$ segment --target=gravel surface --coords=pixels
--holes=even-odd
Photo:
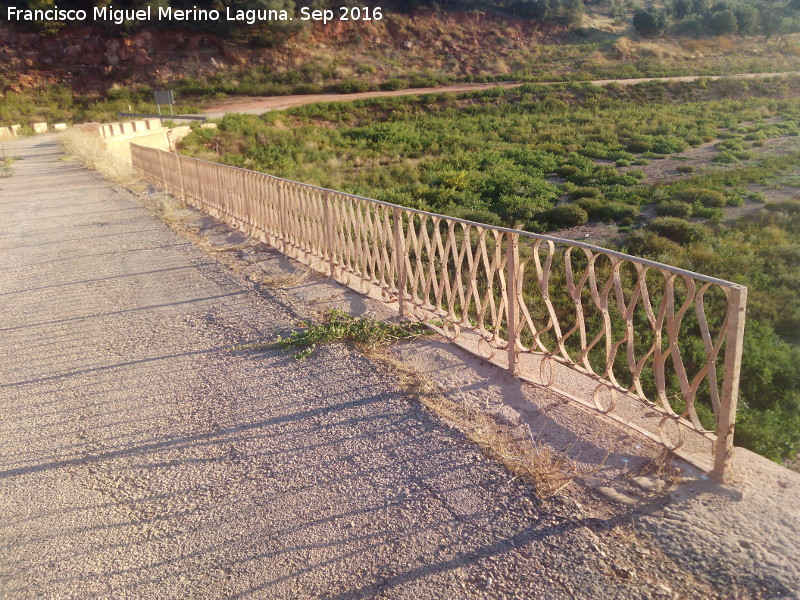
[[[275,351],[253,353],[235,350],[236,344],[272,337],[295,326],[299,314],[288,295],[258,289],[170,230],[129,193],[62,158],[52,136],[40,136],[5,144],[18,157],[11,176],[0,181],[0,598],[26,598],[698,598],[731,597],[724,589],[713,589],[617,518],[595,516],[567,499],[542,504],[531,487],[485,457],[464,436],[421,408],[391,377],[354,350],[332,345],[302,363]]]

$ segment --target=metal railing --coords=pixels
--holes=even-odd
[[[747,289],[743,286],[580,242],[485,225],[408,208],[150,148],[131,145],[133,164],[153,184],[360,292],[395,305],[402,315],[424,321],[459,345],[532,382],[546,387],[636,430],[720,479],[727,477],[731,460],[744,327]]]

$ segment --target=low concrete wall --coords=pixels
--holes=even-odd
[[[135,133],[139,134],[157,131],[166,130],[161,124],[160,119],[145,119],[145,120],[121,122],[110,123],[98,125],[100,134],[104,139],[114,138],[120,136]]]
[[[146,147],[153,148],[161,150],[170,151],[171,147],[169,136],[169,129],[165,128],[158,130],[145,130],[137,132],[131,131],[127,133],[104,139],[108,152],[130,164],[131,162],[131,154],[130,147],[131,143]]]
[[[118,158],[130,164],[131,160],[130,144],[134,143],[141,146],[167,151],[175,151],[176,144],[191,133],[191,126],[180,126],[170,129],[162,126],[160,119],[144,119],[146,120],[119,122],[102,124],[92,123],[74,126],[79,130],[95,134],[102,139],[109,153]]]
[[[39,123],[34,123],[33,122],[32,127],[35,133],[39,134],[42,133],[46,133],[48,130],[48,126],[46,122],[41,122]]]
[[[21,126],[17,124],[18,125],[13,125],[4,127],[0,127],[0,140],[5,139],[10,139],[16,137],[20,134]]]

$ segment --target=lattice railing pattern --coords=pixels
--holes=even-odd
[[[402,315],[422,320],[458,344],[535,383],[544,385],[644,434],[723,479],[730,462],[743,337],[746,287],[578,242],[468,222],[277,178],[269,175],[132,145],[133,164],[154,184],[314,268],[363,293],[396,305]]]

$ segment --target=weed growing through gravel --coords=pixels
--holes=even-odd
[[[310,356],[319,344],[341,342],[352,345],[362,351],[375,350],[404,339],[411,339],[430,333],[425,324],[413,322],[388,323],[366,317],[360,318],[351,316],[341,311],[333,309],[328,314],[322,324],[316,325],[306,321],[305,326],[278,340],[275,345],[284,350],[299,349],[293,356],[299,360]]]
[[[401,340],[410,339],[431,333],[423,323],[409,322],[389,323],[365,317],[354,317],[335,309],[330,311],[321,324],[313,324],[307,321],[302,328],[294,331],[286,337],[280,337],[274,346],[286,350],[295,349],[299,350],[293,355],[296,359],[303,359],[311,355],[318,345],[341,342],[354,346],[361,351],[373,351]]]
[[[11,165],[14,163],[15,159],[14,157],[6,154],[5,148],[0,148],[0,177],[10,177],[12,173],[11,169]]]

